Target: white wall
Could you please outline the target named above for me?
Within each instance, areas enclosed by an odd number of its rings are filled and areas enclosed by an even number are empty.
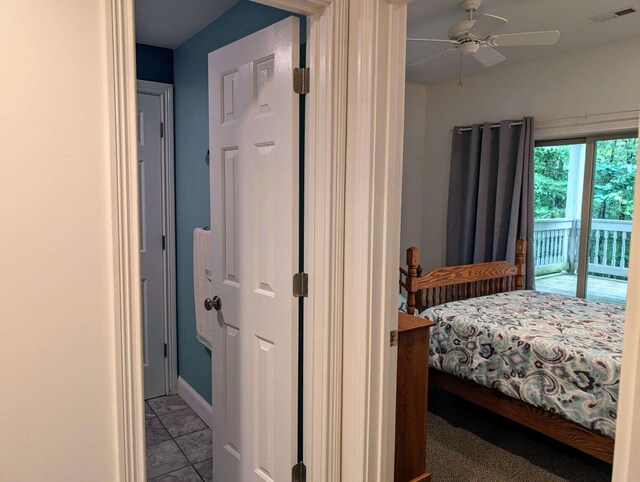
[[[2,2],[0,18],[0,160],[0,368],[3,374],[0,404],[0,481],[117,481],[114,314],[112,287],[113,274],[110,233],[110,171],[108,153],[108,113],[106,60],[105,1],[67,0],[59,2],[33,0]]]
[[[424,181],[420,187],[414,182],[406,183],[403,189],[403,224],[406,218],[415,218],[422,210],[421,235],[421,258],[423,267],[428,270],[445,264],[445,235],[452,126],[532,116],[538,121],[583,115],[622,111],[640,107],[640,95],[637,87],[640,81],[640,39],[636,38],[562,56],[501,68],[488,69],[482,73],[464,78],[464,86],[459,88],[454,80],[426,87],[426,155],[423,167],[405,160],[405,180],[420,176]],[[417,148],[405,145],[405,152],[423,148],[421,143]],[[423,196],[420,204],[412,201],[419,196]]]
[[[422,205],[422,187],[424,175],[426,151],[426,117],[427,105],[426,101],[427,87],[420,84],[406,83],[405,90],[405,111],[404,134],[402,215],[401,223],[400,263],[403,267],[406,263],[406,248],[414,246],[421,246],[422,218],[411,207]]]

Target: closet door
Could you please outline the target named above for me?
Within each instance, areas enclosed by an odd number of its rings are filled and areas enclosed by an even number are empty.
[[[137,97],[138,115],[138,164],[139,200],[141,292],[141,315],[143,326],[144,394],[145,399],[166,395],[165,321],[165,284],[163,236],[164,232],[163,217],[162,141],[160,128],[161,120],[161,96],[138,93]]]

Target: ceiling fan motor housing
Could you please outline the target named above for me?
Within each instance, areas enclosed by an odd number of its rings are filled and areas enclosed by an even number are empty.
[[[472,26],[475,24],[476,20],[466,20],[455,23],[450,29],[448,33],[449,39],[458,41],[462,41],[468,39],[469,37],[468,33]]]

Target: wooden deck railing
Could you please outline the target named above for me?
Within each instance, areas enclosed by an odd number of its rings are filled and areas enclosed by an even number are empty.
[[[574,274],[577,268],[579,243],[580,220],[569,218],[537,219],[534,224],[534,257],[537,276],[565,271]],[[631,226],[631,221],[593,219],[590,236],[589,273],[592,274],[627,278],[628,268]]]

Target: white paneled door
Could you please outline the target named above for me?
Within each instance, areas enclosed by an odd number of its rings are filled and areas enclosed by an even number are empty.
[[[140,247],[141,269],[141,301],[143,333],[144,385],[145,399],[165,395],[166,388],[165,379],[165,364],[164,279],[162,189],[161,96],[138,93],[137,97],[138,121],[138,158]]]
[[[291,17],[209,54],[209,98],[211,210],[214,251],[213,290],[221,305],[214,318],[212,353],[213,377],[213,461],[214,481],[291,481],[291,470],[296,461],[297,345],[298,304],[292,293],[292,276],[298,270],[298,219],[299,99],[292,89],[292,72],[299,60],[299,20]]]

